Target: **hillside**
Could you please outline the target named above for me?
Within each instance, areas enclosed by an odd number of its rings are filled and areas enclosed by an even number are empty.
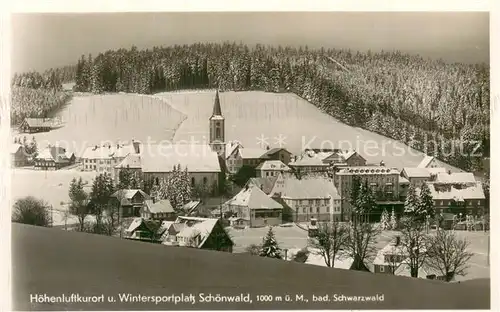
[[[233,140],[239,140],[245,147],[263,147],[258,138],[262,136],[266,138],[271,147],[279,146],[278,137],[282,136],[285,147],[295,154],[300,153],[305,147],[355,149],[371,163],[379,163],[382,159],[386,165],[399,168],[417,166],[425,155],[401,143],[375,133],[345,124],[321,111],[309,102],[291,93],[275,93],[256,91],[248,92],[221,92],[220,97],[222,112],[226,121],[226,141]],[[207,142],[208,134],[208,120],[212,113],[215,90],[195,92],[171,92],[159,93],[155,95],[164,99],[175,109],[184,113],[188,117],[177,130],[174,137],[174,141],[198,141]],[[455,171],[459,169],[443,164],[446,168]]]
[[[482,280],[476,283],[456,284],[447,284],[437,281],[421,280],[336,269],[331,269],[245,255],[238,255],[185,248],[168,247],[89,234],[12,224],[12,264],[13,310],[107,310],[232,309],[476,309],[489,309],[490,295],[489,280]],[[281,295],[304,295],[310,302],[284,302],[260,303],[253,299],[253,303],[199,304],[179,304],[175,306],[167,304],[124,303],[82,304],[29,304],[29,294],[63,295],[68,294],[116,296],[120,293],[140,294],[150,296],[167,296],[173,294],[190,294],[208,293],[226,295],[243,293]],[[370,304],[366,302],[311,302],[312,295],[322,295],[335,293],[347,295],[369,295],[384,294],[384,301]]]

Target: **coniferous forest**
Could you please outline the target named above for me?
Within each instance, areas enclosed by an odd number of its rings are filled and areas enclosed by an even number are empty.
[[[481,157],[471,157],[471,152],[489,157],[489,113],[490,107],[489,66],[485,64],[475,64],[447,63],[441,60],[432,60],[395,51],[387,52],[357,52],[345,50],[258,46],[251,47],[236,43],[213,44],[207,43],[140,50],[136,48],[107,51],[94,56],[85,54],[77,62],[76,66],[51,71],[49,83],[26,83],[23,75],[18,75],[13,86],[35,89],[48,88],[55,94],[59,92],[53,85],[72,80],[76,82],[75,91],[96,93],[111,92],[125,92],[149,94],[162,91],[215,88],[238,91],[257,90],[272,92],[293,92],[309,101],[324,112],[347,124],[376,132],[401,142],[467,171],[482,170]],[[22,101],[13,101],[15,117],[40,114],[48,108],[58,106],[57,101],[43,101],[38,104],[27,105]]]

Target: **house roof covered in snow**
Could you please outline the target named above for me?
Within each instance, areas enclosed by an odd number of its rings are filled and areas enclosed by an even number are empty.
[[[226,144],[225,152],[226,154],[226,159],[238,148],[240,147],[243,148],[243,146],[240,142],[236,140],[233,140],[229,142]]]
[[[473,173],[466,172],[454,173],[449,173],[443,172],[445,173],[437,173],[435,181],[439,183],[447,183],[451,184],[458,183],[475,183],[476,181],[475,177],[474,177]]]
[[[463,184],[451,184],[431,183],[427,183],[431,192],[432,198],[435,200],[454,200],[459,201],[475,199],[485,199],[485,196],[483,188],[482,183],[478,182]]]
[[[221,171],[218,158],[218,154],[211,149],[209,145],[199,144],[173,144],[171,145],[153,145],[145,146],[141,155],[141,164],[143,172],[171,172],[175,166],[180,164],[182,169],[188,168],[188,172],[219,172]]]
[[[263,162],[256,167],[257,170],[265,170],[284,171],[289,171],[291,170],[290,167],[289,167],[279,160],[267,160]]]
[[[406,167],[404,168],[403,169],[403,173],[409,178],[430,178],[431,174],[426,168]]]
[[[134,154],[135,150],[132,144],[128,145],[114,144],[115,145],[109,144],[105,144],[107,145],[99,146],[87,147],[80,158],[87,159],[105,159],[120,158],[125,157],[130,154]]]
[[[132,222],[129,226],[127,230],[126,231],[130,233],[134,231],[142,224],[143,220],[142,218],[134,218]]]
[[[282,198],[293,199],[325,199],[327,198],[340,199],[338,192],[331,179],[325,177],[321,177],[307,177],[300,179],[293,177],[289,177],[284,180],[284,186],[281,195]]]
[[[398,169],[381,166],[355,166],[351,167],[346,167],[340,168],[340,170],[335,174],[340,175],[384,175],[395,174],[399,175],[399,173]]]
[[[124,190],[119,190],[115,192],[111,195],[111,197],[118,198],[132,199],[137,193],[139,193],[145,198],[149,198],[150,196],[146,193],[143,191],[139,189],[122,189]]]
[[[24,121],[29,127],[36,127],[45,128],[49,128],[53,126],[53,122],[51,119],[41,118],[25,118]]]
[[[269,195],[274,187],[275,184],[278,177],[274,176],[275,177],[268,177],[252,178],[251,177],[247,183],[249,185],[251,184],[257,186],[263,190],[265,194]]]
[[[427,168],[430,163],[435,159],[433,156],[429,156],[427,154],[419,164],[417,167],[420,168]]]
[[[133,153],[129,154],[114,168],[121,168],[140,169],[141,167],[141,156],[138,154],[131,154]]]
[[[40,152],[36,158],[38,160],[53,161],[57,163],[61,163],[68,162],[71,157],[74,154],[66,152],[65,148],[55,146],[51,146],[44,149]]]
[[[441,167],[437,168],[427,168],[427,169],[430,173],[432,175],[436,175],[440,173],[445,173],[448,171],[445,168]]]
[[[296,167],[303,166],[324,166],[326,167],[330,165],[328,164],[323,162],[325,161],[322,161],[332,155],[332,152],[322,152],[306,151],[295,159],[291,161],[291,162],[287,165]]]
[[[267,158],[265,149],[257,148],[240,148],[239,150],[240,154],[243,159],[256,159]]]
[[[244,188],[237,194],[232,198],[225,203],[225,204],[229,205],[249,207],[251,209],[281,209],[284,207],[282,205],[271,198],[262,190],[257,186],[252,184]]]
[[[402,176],[400,176],[399,179],[399,184],[408,184],[410,183],[409,180]]]
[[[194,238],[200,235],[200,238],[197,248],[202,248],[205,243],[210,235],[213,231],[218,222],[218,219],[212,218],[204,218],[204,220],[197,222],[190,226],[186,225],[176,236],[186,238]]]
[[[275,147],[277,148],[272,148],[266,151],[265,155],[270,157],[271,156],[281,151],[285,151],[286,153],[291,154],[291,152],[290,152],[285,148]]]
[[[162,222],[159,228],[158,229],[157,233],[161,235],[167,231],[174,223],[173,221],[162,221]]]
[[[154,214],[161,213],[172,213],[175,211],[174,210],[169,200],[165,199],[154,202],[152,201],[154,200],[147,199],[149,200],[145,200],[145,207],[149,212]]]
[[[19,149],[24,149],[24,146],[22,144],[12,143],[11,142],[9,150],[11,154],[13,154],[17,153]]]
[[[403,245],[395,245],[393,241],[385,246],[380,250],[378,252],[373,262],[373,264],[378,265],[387,265],[394,264],[396,263],[391,263],[386,261],[386,255],[404,256],[407,254]]]

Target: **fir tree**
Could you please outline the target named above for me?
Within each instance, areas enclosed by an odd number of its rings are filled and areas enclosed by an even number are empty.
[[[404,205],[404,213],[411,217],[415,217],[417,215],[419,208],[419,200],[416,194],[416,191],[413,185],[410,184],[410,185],[407,192],[406,199]]]
[[[274,258],[278,259],[282,259],[281,253],[281,249],[279,247],[277,242],[273,231],[271,227],[269,227],[269,230],[266,235],[263,239],[263,241],[259,254],[259,256],[264,257]]]
[[[389,214],[385,208],[383,212],[383,214],[382,212],[380,223],[382,230],[389,230],[391,226],[390,225],[390,218]]]
[[[389,229],[394,230],[398,229],[397,228],[397,218],[393,207],[391,214],[389,224]]]
[[[110,176],[106,173],[99,175],[94,179],[90,195],[90,199],[94,208],[93,211],[96,218],[96,229],[100,234],[102,230],[103,215],[105,211],[109,208],[109,200],[114,191],[113,182]]]
[[[373,194],[371,190],[368,186],[367,180],[366,182],[361,184],[357,196],[355,213],[359,216],[363,216],[363,219],[369,218],[369,216],[372,211],[376,206],[376,202]]]
[[[434,216],[434,202],[432,196],[432,195],[428,186],[427,183],[423,183],[421,187],[419,205],[420,205],[419,209],[419,213],[423,215],[425,217],[433,218]]]

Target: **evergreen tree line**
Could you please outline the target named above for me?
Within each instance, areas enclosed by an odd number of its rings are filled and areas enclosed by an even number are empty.
[[[293,92],[314,104],[323,111],[347,124],[364,128],[403,142],[416,149],[438,157],[444,161],[466,170],[478,170],[482,166],[476,157],[464,156],[459,149],[463,149],[466,155],[472,152],[475,146],[471,141],[482,142],[479,153],[489,154],[489,71],[487,65],[449,64],[439,60],[431,60],[398,52],[363,53],[346,50],[270,47],[259,45],[252,48],[242,44],[226,43],[222,44],[198,44],[138,50],[136,47],[101,53],[94,58],[90,55],[82,57],[77,63],[75,90],[94,93],[111,92],[127,92],[148,94],[160,91],[219,87],[223,90],[259,90],[271,92]],[[432,140],[440,142],[437,146]]]
[[[71,99],[71,95],[63,91],[62,84],[74,81],[76,73],[76,66],[72,65],[54,69],[49,69],[42,73],[34,71],[25,73],[15,74],[11,82],[11,125],[18,125],[25,117],[42,118],[47,118],[54,111],[61,108]]]

